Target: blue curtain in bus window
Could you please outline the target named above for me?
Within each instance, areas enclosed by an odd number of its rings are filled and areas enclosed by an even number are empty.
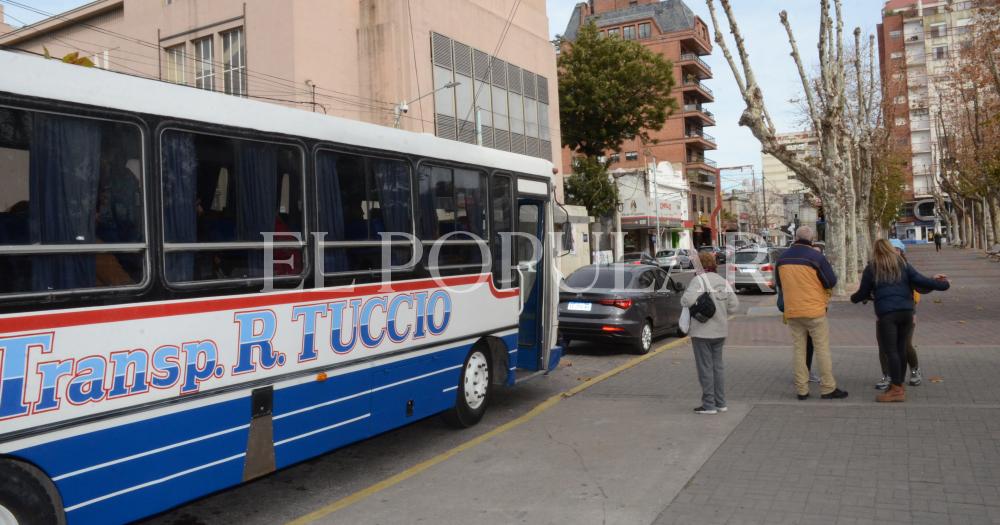
[[[197,243],[197,212],[196,208],[198,160],[194,136],[187,133],[169,132],[163,135],[162,147],[163,167],[163,179],[162,183],[164,208],[163,212],[165,241],[169,243]],[[168,253],[166,261],[166,274],[169,282],[184,282],[194,280],[194,253]]]
[[[274,232],[278,203],[278,161],[277,148],[269,144],[250,142],[239,142],[237,149],[237,184],[238,213],[237,224],[238,236],[241,241],[253,241],[264,242],[265,238],[261,232]],[[264,252],[260,250],[253,250],[248,253],[247,277],[263,277]]]
[[[375,199],[378,203],[378,208],[372,210],[372,240],[383,240],[379,234],[383,232],[396,233],[412,233],[411,184],[409,170],[406,164],[398,161],[372,160],[373,166],[374,181],[373,188],[376,193]],[[403,263],[397,250],[392,250],[392,265],[398,265]]]
[[[438,239],[439,235],[437,205],[432,168],[426,166],[420,169],[419,176],[419,201],[418,214],[420,226],[419,238],[431,241]]]
[[[101,124],[95,121],[40,114],[35,114],[31,143],[29,188],[31,238],[43,244],[95,244],[101,242],[95,235],[95,217],[97,205],[101,155]],[[93,287],[96,282],[96,260],[94,255],[35,256],[32,267],[32,290],[39,291]]]
[[[340,189],[340,182],[337,167],[337,156],[331,153],[321,152],[317,157],[318,198],[319,206],[319,231],[326,233],[326,240],[342,240],[345,235],[345,228],[343,214],[343,204]],[[349,270],[347,260],[343,248],[325,248],[324,253],[324,271],[328,273]]]

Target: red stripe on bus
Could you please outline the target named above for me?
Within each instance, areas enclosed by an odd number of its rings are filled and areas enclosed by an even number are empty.
[[[398,283],[381,283],[359,286],[353,289],[337,290],[313,290],[279,295],[256,296],[250,295],[162,304],[143,304],[128,306],[120,306],[95,310],[43,313],[19,317],[0,318],[0,333],[17,332],[114,322],[155,318],[262,307],[283,304],[318,302],[378,293],[386,285],[392,293],[407,292],[440,287],[471,285],[486,282],[493,296],[500,299],[517,296],[520,292],[517,288],[498,290],[495,286],[490,274],[447,278],[437,282],[432,279]]]

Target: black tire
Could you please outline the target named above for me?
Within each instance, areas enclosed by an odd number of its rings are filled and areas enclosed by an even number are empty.
[[[487,346],[483,344],[477,344],[471,349],[464,362],[456,396],[455,406],[442,414],[446,423],[457,428],[466,428],[477,424],[482,418],[488,406],[492,389],[490,382],[493,375],[493,367],[490,353]],[[466,395],[467,386],[476,390],[469,396]],[[478,370],[480,373],[469,376]]]
[[[652,345],[653,331],[651,322],[647,319],[645,320],[641,329],[639,337],[633,342],[632,353],[639,355],[646,355],[651,349]]]
[[[44,473],[30,464],[7,459],[0,459],[0,517],[4,511],[13,516],[18,525],[65,525],[66,521],[60,496],[52,483]]]
[[[571,344],[572,340],[569,338],[563,338],[562,340],[562,344],[564,352],[567,351]]]

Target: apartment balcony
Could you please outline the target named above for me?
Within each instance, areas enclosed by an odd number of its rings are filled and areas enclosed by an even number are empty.
[[[704,102],[710,102],[714,101],[714,92],[700,81],[687,79],[682,83],[681,90],[686,93],[690,92],[698,95],[702,98]]]
[[[712,150],[717,149],[716,141],[714,137],[699,129],[689,129],[686,133],[687,143],[698,148]]]
[[[712,78],[712,71],[710,66],[697,55],[693,53],[682,53],[677,63],[682,67],[682,70],[693,72],[698,78]]]
[[[687,171],[687,177],[689,182],[700,184],[714,188],[716,186],[717,178],[716,172],[700,168],[689,168]]]
[[[707,173],[712,174],[711,179],[714,185],[715,176],[714,175],[717,169],[717,163],[713,160],[702,157],[689,157],[687,160],[686,167],[687,173]],[[699,182],[690,177],[689,178],[690,181]]]
[[[930,141],[923,141],[921,142],[915,142],[911,143],[911,151],[914,153],[931,153],[931,145]]]
[[[910,120],[910,127],[911,131],[926,131],[930,129],[930,123],[929,119],[922,119],[918,120]]]
[[[916,54],[917,53],[911,54],[908,53],[906,56],[906,61],[907,65],[922,64],[926,63],[926,54],[922,53]]]
[[[696,119],[703,126],[715,126],[714,115],[700,104],[686,104],[681,107],[681,115],[686,118]]]

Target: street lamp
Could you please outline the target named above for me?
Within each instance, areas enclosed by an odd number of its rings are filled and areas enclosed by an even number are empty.
[[[407,113],[409,109],[409,102],[416,102],[439,91],[446,89],[453,88],[461,84],[459,81],[453,81],[422,95],[410,101],[403,100],[394,107],[394,128],[399,128],[400,121],[403,114]]]

